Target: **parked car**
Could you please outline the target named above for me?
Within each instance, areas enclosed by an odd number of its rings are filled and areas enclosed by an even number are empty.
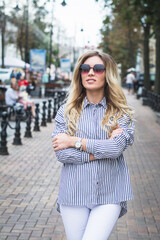
[[[6,84],[9,84],[10,80],[10,77],[12,70],[11,68],[0,68],[0,78],[2,81],[3,82]]]
[[[140,87],[144,86],[144,73],[139,73],[141,74],[137,74],[137,79],[136,83],[137,89]],[[155,81],[155,73],[150,73],[150,78],[151,86],[153,86]]]
[[[153,86],[155,81],[155,73],[150,73],[150,76],[151,86]]]

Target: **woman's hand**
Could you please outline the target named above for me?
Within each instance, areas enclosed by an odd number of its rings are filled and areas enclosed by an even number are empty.
[[[121,127],[120,129],[118,125],[118,128],[114,130],[113,131],[111,134],[110,140],[111,139],[112,139],[119,134],[120,134],[124,131],[123,130]]]
[[[70,147],[74,147],[74,145],[77,139],[78,139],[77,137],[73,137],[69,135],[64,133],[61,133],[57,135],[53,138],[52,143],[52,145],[54,149],[55,152],[59,150],[65,149]]]
[[[90,161],[94,161],[95,159],[94,155],[92,153],[91,155],[90,153],[89,158]]]

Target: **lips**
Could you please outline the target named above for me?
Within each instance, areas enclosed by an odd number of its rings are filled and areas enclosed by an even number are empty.
[[[94,79],[88,79],[86,80],[88,83],[92,83],[97,81]]]

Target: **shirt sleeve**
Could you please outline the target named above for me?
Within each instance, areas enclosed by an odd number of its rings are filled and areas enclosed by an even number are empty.
[[[123,132],[120,134],[119,134],[112,139],[101,140],[95,139],[88,139],[86,148],[88,153],[92,153],[94,155],[95,159],[103,159],[108,158],[115,159],[119,157],[125,150],[128,146],[133,144],[134,140],[134,128],[135,130],[134,122],[126,119],[124,116],[123,119],[119,121],[119,127],[122,128],[123,128]]]
[[[78,150],[74,148],[66,148],[68,149],[64,149],[57,151],[56,152],[56,156],[58,160],[59,161],[63,163],[79,164],[83,164],[87,162],[89,162],[89,156],[90,154],[86,152]],[[67,129],[67,125],[64,119],[64,111],[65,105],[63,105],[58,111],[56,116],[55,119],[55,126],[52,134],[52,138],[54,138],[57,134],[62,133],[66,133]]]
[[[15,102],[16,104],[16,102],[18,99],[18,95],[16,91],[10,88],[6,91],[5,96],[5,101],[7,105],[13,105]]]

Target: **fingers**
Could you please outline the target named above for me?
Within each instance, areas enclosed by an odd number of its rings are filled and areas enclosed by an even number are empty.
[[[53,142],[53,146],[52,144],[53,148],[56,148],[56,146]]]
[[[59,135],[58,133],[52,140],[52,145],[55,151],[55,147],[56,149],[58,145]]]
[[[121,129],[118,124],[117,129],[116,127],[113,131],[112,129],[112,133],[116,133],[117,132],[122,131],[122,127]]]
[[[52,145],[55,152],[59,150],[58,143],[57,145],[54,141]]]
[[[68,148],[70,144],[71,140],[70,141],[70,136],[64,133],[60,133],[56,135],[52,140],[52,144],[54,151],[58,151],[59,150]]]
[[[118,128],[112,131],[116,133],[117,132],[122,132],[124,130],[122,128]]]
[[[57,138],[54,138],[52,141],[52,145],[55,152],[57,151],[65,148],[64,145],[64,143]]]
[[[114,130],[113,131],[111,135],[110,139],[112,139],[119,134],[120,134],[124,131],[123,130],[122,128],[118,128]]]
[[[51,140],[54,141],[55,141],[59,139],[63,139],[64,137],[69,136],[67,134],[63,133],[59,133]]]
[[[56,147],[56,145],[54,141],[53,140],[52,147],[53,145],[53,149],[57,148]]]
[[[54,150],[55,151],[58,146],[58,140],[56,135],[52,140],[52,146]]]

